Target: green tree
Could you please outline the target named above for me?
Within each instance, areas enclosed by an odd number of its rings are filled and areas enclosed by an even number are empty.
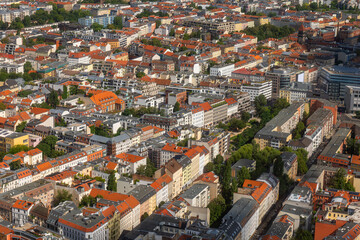
[[[145,220],[145,219],[149,217],[149,215],[146,211],[141,217],[141,222]]]
[[[310,234],[312,233],[306,230],[304,230],[300,228],[299,227],[298,231],[297,231],[294,239],[297,240],[312,240],[314,239],[312,234]]]
[[[53,202],[53,206],[57,206],[58,205],[62,202],[68,201],[72,201],[72,194],[71,194],[66,190],[59,190],[55,196]]]
[[[214,163],[210,162],[206,164],[204,168],[204,171],[205,173],[209,172],[214,171],[214,166],[215,168]]]
[[[27,123],[24,121],[20,123],[16,128],[16,132],[23,132],[25,128]]]
[[[227,208],[225,200],[221,195],[218,195],[217,198],[213,199],[209,204],[207,207],[209,208],[210,212],[210,225],[214,225],[214,223],[219,222],[224,214]]]
[[[176,112],[180,110],[180,103],[178,102],[176,102],[174,106],[173,112]]]
[[[94,32],[98,32],[102,30],[104,27],[104,26],[100,24],[95,22],[95,23],[92,24],[91,27],[94,31]]]
[[[63,87],[62,98],[63,99],[67,99],[68,95],[68,91],[67,86],[64,85]]]
[[[51,107],[56,108],[56,107],[59,103],[58,94],[55,90],[52,90],[50,94],[48,99],[48,103],[49,103]]]
[[[238,187],[242,187],[244,183],[245,180],[247,179],[251,179],[251,176],[249,171],[246,167],[242,167],[240,170],[239,172],[238,170],[237,177],[237,183]]]
[[[6,109],[6,105],[4,103],[0,102],[0,110],[5,110]]]
[[[262,94],[260,95],[256,97],[255,96],[254,102],[255,108],[257,112],[259,112],[261,108],[265,106],[267,104],[267,100],[265,96]]]
[[[13,154],[20,153],[18,152],[25,151],[29,151],[31,148],[25,145],[16,145],[12,147],[11,147],[9,151],[8,152],[8,153]]]
[[[21,161],[19,160],[15,161],[14,161],[9,164],[10,168],[10,170],[17,170],[21,168]]]
[[[113,25],[118,29],[123,29],[123,21],[121,16],[116,16],[114,19]]]
[[[333,188],[341,190],[351,191],[355,191],[355,189],[353,185],[348,181],[347,182],[346,176],[347,174],[345,169],[341,168],[339,168],[334,176],[331,180],[330,186]]]
[[[318,8],[318,4],[315,2],[311,2],[313,3],[309,3],[311,4],[309,5],[311,10],[314,11],[316,11]]]
[[[274,170],[273,168],[274,175],[278,177],[279,179],[283,174],[283,170],[284,166],[283,159],[282,161],[281,157],[279,157],[275,160],[274,165]]]
[[[117,191],[117,186],[115,174],[115,171],[112,171],[109,176],[108,178],[107,189],[107,190],[115,192]]]
[[[186,33],[185,33],[183,37],[183,40],[189,40],[190,39],[190,35]]]
[[[175,29],[172,28],[169,33],[169,36],[175,36]]]
[[[241,114],[241,118],[244,122],[248,122],[250,120],[251,116],[249,112],[244,112]]]
[[[27,73],[31,70],[32,70],[32,66],[30,62],[27,61],[24,65],[24,72]]]
[[[143,72],[137,72],[136,75],[137,78],[141,78],[147,75]]]
[[[97,200],[97,198],[95,198],[89,195],[85,195],[87,196],[84,196],[81,200],[79,204],[79,207],[87,207],[94,206],[96,204]]]

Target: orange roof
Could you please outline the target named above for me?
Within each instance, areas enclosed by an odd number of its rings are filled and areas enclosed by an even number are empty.
[[[115,202],[120,202],[124,201],[132,208],[134,208],[140,204],[138,200],[136,200],[133,196],[129,195],[122,194],[105,190],[99,189],[94,189],[96,188],[92,189],[91,190],[89,195],[93,197],[95,197],[99,195],[103,197],[106,201],[107,200]]]
[[[36,168],[41,172],[49,169],[53,167],[52,166],[50,162],[46,162],[42,163],[38,165],[37,166]]]
[[[220,177],[216,176],[214,172],[207,172],[209,173],[205,173],[199,176],[196,180],[202,181],[205,182],[213,183],[217,181],[219,178]]]
[[[140,161],[144,159],[144,157],[139,156],[127,153],[122,153],[118,155],[116,155],[116,158],[118,158],[122,160],[127,162],[134,163]]]
[[[13,204],[12,208],[14,208],[21,209],[26,211],[31,208],[31,207],[33,204],[34,203],[22,200],[18,200]]]
[[[49,109],[41,108],[33,107],[30,112],[30,113],[34,113],[32,114],[36,115],[44,113],[47,113],[51,110]]]
[[[154,188],[156,192],[160,190],[165,186],[171,182],[172,180],[172,179],[169,175],[165,174],[163,175],[151,184],[150,186]]]
[[[32,175],[31,171],[29,169],[25,169],[27,170],[24,170],[20,172],[17,173],[18,180],[19,179],[21,179]]]
[[[163,151],[167,151],[179,153],[182,153],[190,149],[187,148],[178,146],[174,144],[171,144],[167,143],[162,149]]]
[[[315,224],[315,233],[314,240],[322,240],[333,233],[339,228],[346,224],[348,222],[346,221],[336,220],[336,222],[335,223],[327,222],[321,222],[317,221]]]
[[[10,168],[10,166],[5,162],[0,162],[0,168]],[[5,158],[4,159],[5,161]]]
[[[107,169],[111,170],[115,170],[117,168],[118,164],[114,162],[108,162],[108,164],[106,166]]]
[[[45,177],[45,179],[47,179],[55,181],[59,181],[63,180],[67,178],[72,178],[75,174],[76,176],[77,172],[69,170],[66,170],[60,173],[58,173],[54,175]]]
[[[90,98],[96,105],[102,105],[114,100],[118,99],[117,95],[114,93],[109,91],[105,91],[98,94],[94,95]]]

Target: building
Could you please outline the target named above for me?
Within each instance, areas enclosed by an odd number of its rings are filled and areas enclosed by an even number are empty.
[[[207,207],[207,206],[210,202],[210,188],[208,185],[204,184],[194,184],[187,190],[182,194],[179,196],[182,198],[190,204],[191,206],[196,207]]]
[[[8,152],[10,149],[16,145],[22,145],[29,146],[29,138],[28,134],[23,133],[15,132],[8,130],[4,129],[0,129],[0,151],[4,152]]]
[[[279,97],[282,98],[286,99],[290,104],[296,102],[301,101],[305,101],[307,98],[312,89],[311,88],[311,84],[307,83],[297,82],[291,82],[289,87],[287,87],[280,89],[279,93]]]
[[[58,225],[59,233],[64,236],[70,239],[75,239],[79,238],[84,239],[109,239],[109,231],[107,227],[109,220],[113,217],[114,213],[111,211],[111,207],[107,207],[98,212],[94,213],[89,216],[83,214],[80,209],[73,209],[66,214],[60,217],[58,221]]]
[[[260,149],[264,149],[266,146],[273,147],[279,149],[283,146],[287,144],[292,138],[292,134],[291,132],[296,126],[302,117],[305,110],[305,103],[294,103],[287,108],[280,111],[278,115],[271,120],[256,134],[254,138],[256,142],[260,147]]]
[[[272,81],[272,98],[278,98],[280,93],[280,89],[287,87],[289,87],[291,82],[295,82],[296,80],[296,72],[295,72],[290,69],[286,69],[279,68],[275,69],[272,69],[272,70],[265,73],[265,79],[269,81]]]
[[[348,84],[345,88],[344,102],[347,114],[348,113],[353,113],[357,111],[360,111],[360,86],[349,86]]]
[[[338,130],[324,149],[320,154],[317,159],[318,163],[324,163],[334,167],[343,167],[347,168],[350,164],[351,159],[349,155],[343,153],[347,138],[351,135],[351,129],[347,128],[339,128]]]
[[[254,101],[256,97],[261,96],[259,95],[264,95],[266,99],[270,99],[272,96],[272,81],[264,81],[262,82],[251,82],[246,84],[242,84],[241,87],[241,91],[246,92],[248,93],[250,97],[250,101]]]
[[[209,186],[210,188],[210,202],[217,197],[220,193],[220,188],[219,177],[212,172],[208,172],[201,175],[192,183],[197,184],[205,184]]]
[[[155,190],[153,187],[144,185],[139,185],[128,193],[130,195],[140,202],[140,216],[142,216],[146,213],[149,215],[151,215],[157,207],[156,202],[156,197],[157,195]]]
[[[23,226],[27,223],[30,216],[30,212],[34,205],[34,203],[27,201],[22,200],[18,200],[13,204],[12,209],[12,222],[17,226]]]
[[[233,206],[227,214],[222,218],[222,223],[218,229],[223,230],[226,237],[226,239],[235,240],[243,240],[250,239],[255,232],[258,226],[259,222],[259,204],[255,200],[247,198],[242,198],[235,202]]]
[[[298,164],[297,160],[297,156],[295,153],[289,152],[284,152],[281,154],[281,158],[283,162],[284,166],[284,170],[283,172],[288,175],[288,177],[294,181],[297,179]]]
[[[333,66],[331,67],[323,67],[320,72],[319,83],[320,88],[328,95],[331,100],[337,100],[344,101],[345,98],[346,86],[359,86],[360,76],[360,72],[358,68],[354,68],[341,66]]]
[[[244,167],[248,169],[250,173],[251,172],[254,171],[256,167],[256,162],[255,160],[243,159],[239,159],[231,168],[231,173],[232,177],[237,177],[238,172]]]

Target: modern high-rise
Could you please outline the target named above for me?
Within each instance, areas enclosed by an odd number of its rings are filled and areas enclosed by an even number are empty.
[[[319,86],[322,90],[326,92],[331,100],[343,101],[345,97],[345,86],[356,86],[360,87],[360,72],[359,68],[346,67],[342,66],[333,66],[331,67],[323,67],[320,73],[319,82]]]

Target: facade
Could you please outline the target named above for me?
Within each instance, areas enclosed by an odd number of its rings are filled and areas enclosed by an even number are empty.
[[[229,212],[223,217],[222,222],[219,228],[224,231],[225,235],[228,239],[236,240],[241,239],[250,239],[255,232],[258,226],[259,220],[259,205],[255,200],[246,198],[242,198],[235,202],[233,206]]]
[[[268,122],[265,127],[260,130],[255,136],[255,140],[257,144],[259,144],[261,149],[263,149],[267,146],[273,147],[279,149],[292,139],[292,135],[291,132],[296,126],[302,117],[305,109],[305,103],[294,103],[287,108],[280,111],[278,115]]]
[[[346,86],[358,86],[359,81],[360,77],[360,73],[358,68],[354,68],[339,66],[333,66],[331,67],[325,67],[321,69],[320,74],[319,80],[319,84],[322,90],[326,92],[330,99],[344,101],[345,98]]]
[[[210,202],[210,188],[208,185],[204,184],[194,184],[187,190],[182,194],[179,196],[182,198],[190,204],[191,206],[196,207],[207,207],[207,206]]]
[[[346,88],[345,89],[344,102],[347,114],[348,113],[352,113],[358,111],[360,111],[360,86],[352,86],[348,85],[344,87]]]

